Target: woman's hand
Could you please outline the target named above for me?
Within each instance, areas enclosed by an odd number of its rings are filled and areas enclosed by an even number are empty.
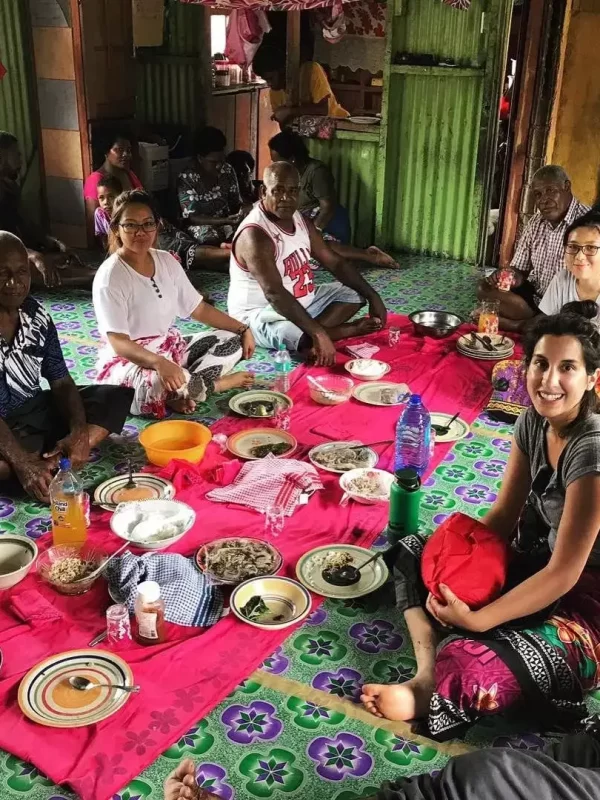
[[[248,328],[243,332],[241,339],[243,354],[243,358],[246,360],[251,359],[254,354],[256,346],[255,340],[251,330]]]
[[[426,606],[430,613],[445,627],[455,627],[473,631],[479,630],[476,612],[472,611],[467,604],[462,601],[444,584],[439,584],[439,590],[443,597],[445,602],[443,603],[437,600],[434,596],[430,594],[427,601]]]
[[[163,357],[158,362],[155,368],[163,386],[168,392],[176,392],[187,384],[185,373],[181,367],[173,362]]]

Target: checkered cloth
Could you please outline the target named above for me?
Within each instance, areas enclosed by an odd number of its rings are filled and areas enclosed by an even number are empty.
[[[169,622],[185,626],[210,627],[221,618],[223,607],[223,596],[218,586],[212,585],[194,565],[190,559],[178,554],[168,554],[148,553],[138,557],[126,551],[123,556],[115,558],[107,567],[105,574],[113,594],[121,599],[133,614],[138,585],[145,581],[155,581],[160,585],[162,597],[165,603],[165,618]]]
[[[366,342],[362,342],[354,345],[347,346],[346,349],[350,354],[356,358],[363,358],[368,359],[372,358],[375,353],[379,351],[380,347]]]
[[[264,514],[269,507],[278,506],[283,508],[285,516],[292,516],[303,494],[310,494],[317,490],[322,489],[323,485],[315,468],[302,462],[290,459],[281,459],[269,454],[263,459],[249,462],[244,465],[231,485],[208,492],[206,497],[217,502],[232,503],[250,507]]]
[[[514,256],[510,266],[524,273],[534,288],[537,300],[541,299],[555,275],[564,268],[564,236],[568,226],[577,218],[589,211],[589,207],[581,203],[577,199],[573,198],[566,215],[560,224],[554,227],[537,212],[526,225],[518,242]]]

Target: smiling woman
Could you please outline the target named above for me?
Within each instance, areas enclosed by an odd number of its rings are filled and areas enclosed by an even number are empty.
[[[588,320],[572,312],[537,319],[524,339],[528,391],[533,405],[517,419],[512,447],[499,495],[482,522],[498,536],[512,542],[515,551],[502,597],[474,612],[452,592],[452,587],[438,586],[443,603],[427,594],[420,575],[421,537],[405,537],[393,551],[397,598],[414,642],[418,669],[414,679],[396,686],[366,685],[363,689],[363,702],[374,714],[402,720],[428,715],[428,732],[441,737],[454,736],[483,714],[498,713],[524,701],[556,721],[572,722],[586,714],[583,692],[600,684],[600,420],[594,388],[600,372],[600,334]],[[436,648],[442,625],[479,634],[474,639],[459,633]]]
[[[577,301],[592,301],[597,304],[600,300],[600,213],[592,212],[575,220],[568,228],[565,235],[565,262],[566,270],[562,270],[554,277],[542,299],[539,308],[541,312],[548,315],[558,313],[565,304]],[[600,307],[596,307],[594,322],[600,328]]]
[[[98,362],[98,382],[125,385],[136,390],[130,413],[163,417],[167,408],[180,413],[193,413],[198,402],[203,402],[210,393],[252,385],[251,373],[239,372],[228,375],[241,358],[250,358],[254,351],[254,339],[248,327],[207,304],[192,285],[179,262],[167,252],[154,249],[160,220],[154,201],[145,191],[135,190],[120,195],[114,204],[109,237],[110,257],[100,266],[93,285],[93,300],[99,329],[106,342]],[[193,319],[212,327],[184,337],[174,326],[177,317]]]

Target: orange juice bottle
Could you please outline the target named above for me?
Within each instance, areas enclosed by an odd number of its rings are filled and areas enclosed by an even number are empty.
[[[54,545],[67,545],[81,546],[85,544],[87,537],[87,524],[85,514],[83,487],[77,475],[71,469],[70,459],[62,458],[59,463],[59,471],[54,478],[49,487],[53,540]]]

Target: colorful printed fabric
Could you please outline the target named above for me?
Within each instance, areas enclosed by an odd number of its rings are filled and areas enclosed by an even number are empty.
[[[189,373],[188,393],[197,402],[203,402],[214,390],[214,384],[223,375],[229,373],[242,357],[241,339],[234,334],[218,330],[202,331],[185,337],[173,327],[165,337],[149,337],[137,340],[137,344],[176,363]],[[166,394],[157,371],[140,367],[127,360],[115,355],[110,347],[106,347],[99,359],[97,382],[129,387],[134,389],[135,393],[131,409],[132,415],[144,415],[162,418],[166,415]]]
[[[492,375],[492,384],[494,391],[486,410],[492,419],[504,422],[514,422],[523,410],[531,405],[531,400],[527,391],[525,377],[525,369],[522,361],[514,359],[507,359],[498,362],[495,366]]]
[[[427,733],[440,740],[459,736],[481,716],[506,711],[522,698],[526,700],[529,712],[549,721],[554,725],[571,724],[587,716],[583,693],[600,686],[600,584],[598,571],[589,569],[585,571],[575,588],[548,612],[543,611],[477,636],[452,635],[439,646],[435,667],[436,689],[431,701],[427,725]],[[395,564],[396,599],[407,608],[419,604],[427,593],[418,575],[425,538],[411,535],[401,541],[403,553]],[[417,562],[412,570],[407,569],[407,554]],[[531,558],[533,566],[541,557],[532,553],[521,561]]]
[[[238,182],[235,172],[229,164],[223,163],[218,181],[215,185],[207,187],[200,171],[195,167],[186,170],[180,174],[177,183],[178,198],[183,218],[187,220],[196,214],[217,219],[230,217],[239,212],[242,204]],[[213,225],[198,225],[190,224],[187,229],[198,243],[217,246],[232,239],[236,227],[232,224]]]
[[[442,2],[456,9],[463,10],[468,10],[471,4],[471,0],[442,0]]]

